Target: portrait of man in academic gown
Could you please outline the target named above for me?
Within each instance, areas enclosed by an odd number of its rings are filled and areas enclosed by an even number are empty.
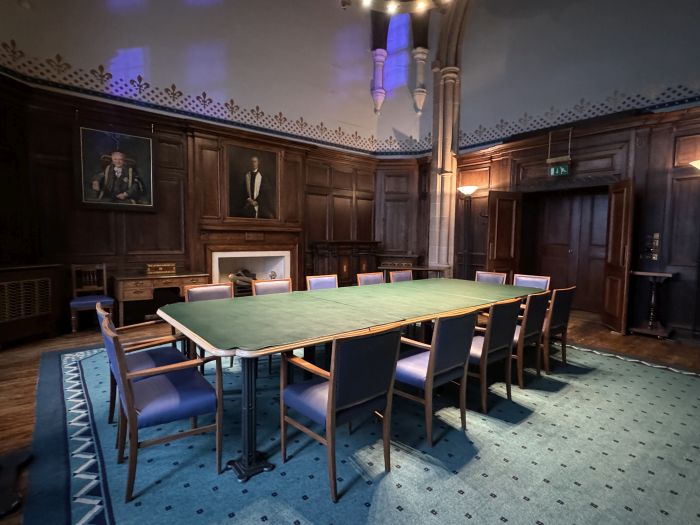
[[[235,162],[237,157],[232,155],[230,162],[230,216],[246,218],[269,219],[277,219],[277,194],[276,167],[274,161],[265,162],[265,155],[254,154],[247,156],[244,173],[240,166],[241,162]],[[271,153],[266,155],[274,159],[275,155]]]

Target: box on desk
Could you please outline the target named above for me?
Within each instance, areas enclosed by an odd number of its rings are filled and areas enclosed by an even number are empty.
[[[146,263],[146,275],[161,275],[176,274],[176,263],[172,262],[173,263]]]

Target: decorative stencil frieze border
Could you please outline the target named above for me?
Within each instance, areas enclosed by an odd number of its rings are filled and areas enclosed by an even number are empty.
[[[133,78],[117,78],[102,64],[90,69],[75,67],[60,54],[47,58],[32,57],[19,48],[14,40],[0,43],[0,72],[26,82],[195,118],[296,140],[379,156],[416,156],[429,154],[433,148],[431,132],[419,139],[412,136],[400,139],[391,136],[381,139],[361,135],[356,131],[350,132],[340,127],[328,127],[322,122],[312,122],[302,116],[294,117],[279,111],[267,111],[258,105],[252,108],[241,107],[233,97],[223,100],[215,100],[204,91],[200,93],[184,93],[174,82],[167,86],[156,86],[139,73]],[[682,85],[664,88],[645,94],[627,94],[616,90],[603,100],[593,101],[582,98],[570,108],[557,108],[553,106],[542,114],[534,115],[527,113],[512,121],[501,120],[489,126],[481,125],[471,131],[459,131],[459,149],[470,149],[500,141],[525,133],[564,125],[596,117],[632,110],[655,110],[700,102],[700,81],[693,87]]]

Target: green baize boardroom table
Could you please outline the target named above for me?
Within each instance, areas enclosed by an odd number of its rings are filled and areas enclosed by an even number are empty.
[[[240,480],[244,481],[255,474],[274,468],[256,448],[256,382],[257,362],[259,357],[331,341],[339,337],[365,335],[391,324],[409,324],[483,309],[499,301],[520,297],[539,291],[535,289],[454,279],[430,279],[357,287],[359,286],[217,300],[170,304],[158,310],[158,315],[210,354],[223,357],[236,355],[241,358],[242,376],[242,458],[227,462]]]

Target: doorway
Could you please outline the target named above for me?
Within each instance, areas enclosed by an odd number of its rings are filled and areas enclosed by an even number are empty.
[[[580,190],[530,193],[523,195],[523,202],[521,270],[525,273],[551,276],[551,288],[561,288],[577,285],[573,308],[598,313],[603,312],[604,304],[605,267],[609,197],[608,187],[595,187]]]

